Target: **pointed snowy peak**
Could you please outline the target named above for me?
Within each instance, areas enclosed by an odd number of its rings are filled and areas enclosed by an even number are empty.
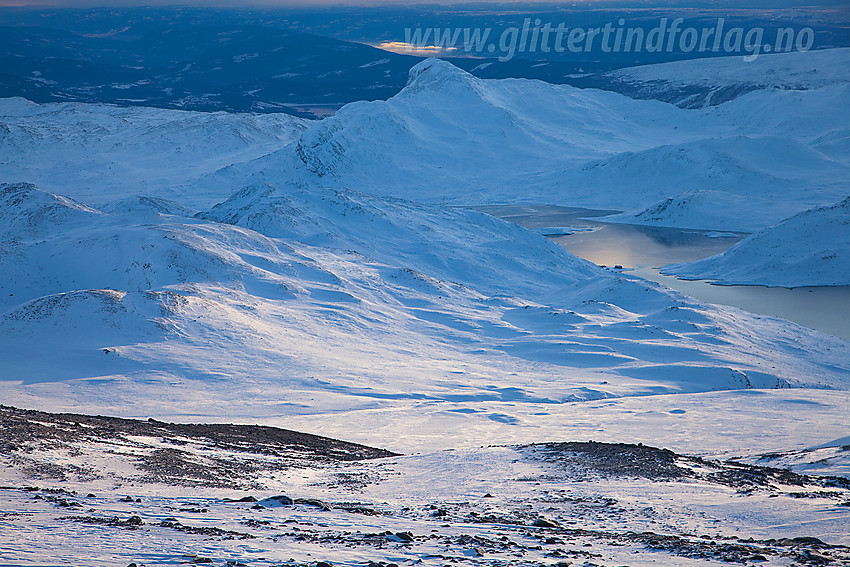
[[[14,184],[0,184],[0,236],[6,239],[37,234],[50,227],[101,214],[100,212],[72,199],[46,192],[29,183],[16,183]]]
[[[447,86],[458,86],[466,88],[478,89],[478,80],[473,75],[443,60],[435,58],[429,58],[417,64],[410,69],[407,83],[405,87],[399,94],[401,95],[430,90],[438,90]]]

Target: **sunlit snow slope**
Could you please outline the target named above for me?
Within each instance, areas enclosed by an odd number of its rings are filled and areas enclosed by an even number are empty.
[[[615,396],[794,386],[845,388],[850,370],[848,344],[779,320],[758,319],[733,309],[707,307],[652,284],[609,273],[573,256],[538,235],[478,213],[403,202],[388,202],[362,194],[264,185],[247,188],[208,211],[189,217],[179,205],[150,198],[123,200],[95,209],[26,185],[2,186],[6,233],[0,267],[5,277],[0,288],[2,371],[8,398],[20,404],[35,395],[60,406],[133,405],[173,412],[192,399],[192,411],[214,413],[231,404],[274,404],[281,414],[373,410],[417,400],[419,412],[458,410],[480,412],[479,419],[511,423],[513,404],[545,405]],[[507,403],[500,412],[485,402]]]

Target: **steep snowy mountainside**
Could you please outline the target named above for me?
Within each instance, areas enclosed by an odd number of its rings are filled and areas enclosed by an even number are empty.
[[[753,61],[744,61],[742,56],[718,57],[699,60],[698,64],[689,60],[631,67],[593,75],[593,83],[636,98],[661,100],[675,104],[680,107],[695,108],[723,103],[755,90],[772,89],[808,90],[850,82],[850,47],[799,52],[761,54]]]
[[[256,158],[278,149],[293,141],[310,122],[284,114],[241,114],[192,112],[173,110],[76,103],[35,104],[20,98],[0,99],[0,182],[31,182],[45,190],[98,204],[117,198],[145,194],[182,198],[191,206],[193,196],[202,207],[212,205],[219,196],[208,202],[197,188],[188,195],[179,195],[174,188],[200,176],[237,162]]]
[[[850,197],[832,206],[815,208],[796,215],[779,224],[747,237],[722,254],[691,263],[666,266],[663,271],[687,279],[709,279],[723,285],[759,285],[789,287],[808,286],[839,286],[850,285]]]

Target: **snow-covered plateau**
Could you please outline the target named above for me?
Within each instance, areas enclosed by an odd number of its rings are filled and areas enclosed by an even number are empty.
[[[621,69],[601,74],[601,78],[610,82],[610,86],[639,98],[651,98],[667,101],[683,107],[699,108],[703,106],[720,104],[754,90],[779,89],[808,90],[838,84],[846,84],[850,79],[847,70],[847,60],[850,48],[837,48],[805,52],[762,54],[746,64],[741,64],[741,57],[721,57],[708,59],[695,66],[692,61],[679,61]]]
[[[620,222],[755,232],[724,256],[677,268],[717,279],[742,277],[731,266],[747,265],[747,277],[775,281],[773,257],[831,277],[842,260],[808,258],[820,237],[846,229],[850,168],[850,83],[815,86],[760,89],[704,110],[527,80],[479,80],[441,61],[428,59],[412,69],[408,86],[390,100],[349,104],[330,118],[312,122],[283,115],[203,113],[71,103],[36,104],[20,99],[0,100],[0,481],[0,565],[103,565],[200,563],[262,565],[468,564],[473,565],[707,565],[733,561],[786,565],[848,562],[848,466],[850,343],[780,319],[700,302],[665,287],[582,260],[533,231],[465,207],[474,205],[534,203],[621,209]],[[270,427],[301,431],[385,450],[292,438]],[[18,410],[13,408],[142,419],[134,422]],[[268,428],[228,429],[229,422]]]

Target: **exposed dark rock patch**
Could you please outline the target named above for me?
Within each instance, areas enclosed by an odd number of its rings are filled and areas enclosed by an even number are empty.
[[[65,413],[53,413],[0,406],[0,446],[19,446],[27,441],[40,440],[62,442],[121,438],[129,435],[160,437],[167,439],[186,437],[196,441],[202,440],[207,441],[215,448],[242,452],[250,452],[277,456],[294,455],[315,460],[353,461],[394,456],[392,452],[329,438],[268,426],[221,424],[182,424],[161,422],[153,419],[144,420]]]
[[[693,471],[675,464],[679,456],[671,451],[642,445],[600,443],[592,442],[572,442],[531,444],[523,447],[534,450],[543,460],[567,466],[571,464],[579,465],[584,469],[595,471],[606,475],[629,476],[664,479],[674,479],[691,476]]]
[[[692,478],[732,487],[744,494],[758,489],[776,490],[780,487],[812,487],[850,489],[850,479],[833,476],[811,476],[784,469],[744,464],[734,460],[712,461],[697,457],[680,455],[668,450],[638,444],[614,443],[589,442],[544,443],[521,446],[520,449],[529,451],[533,458],[549,462],[576,473],[574,480],[582,480],[589,472],[607,476],[627,476],[671,481]],[[817,491],[796,492],[784,490],[785,495],[800,498],[841,498],[840,494],[833,491]]]
[[[84,462],[86,451],[97,450],[125,457],[140,474],[132,480],[178,485],[241,489],[262,488],[254,479],[264,472],[394,456],[392,452],[337,440],[268,426],[220,424],[184,424],[166,423],[151,419],[143,420],[73,414],[59,414],[0,406],[0,447],[4,447],[4,458],[33,479],[81,480],[86,481],[102,477],[103,473],[71,462],[59,464],[38,458],[41,450],[60,449]]]

